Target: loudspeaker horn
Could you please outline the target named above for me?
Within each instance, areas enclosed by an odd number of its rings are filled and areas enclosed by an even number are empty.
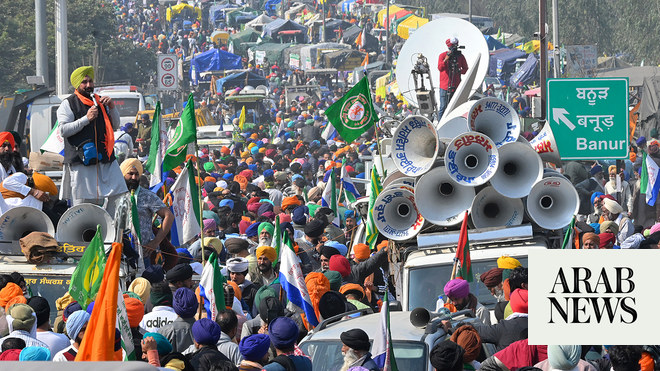
[[[61,217],[57,226],[56,240],[59,242],[78,243],[89,243],[96,233],[97,224],[101,226],[101,236],[104,242],[113,242],[115,237],[116,233],[112,219],[105,209],[93,204],[81,204],[68,209]]]
[[[479,192],[474,198],[471,209],[471,218],[476,228],[484,228],[521,225],[524,215],[524,206],[521,199],[504,197],[500,194],[492,187],[486,187]]]
[[[420,328],[424,328],[432,318],[438,317],[440,315],[430,313],[427,309],[422,307],[419,307],[412,310],[410,314],[410,321],[413,326]]]
[[[527,196],[536,182],[542,178],[543,174],[543,167],[541,159],[534,149],[527,144],[520,142],[513,142],[504,145],[499,148],[499,165],[498,170],[490,181],[491,184],[496,191],[505,196],[511,198],[519,198]]]
[[[447,171],[445,167],[438,167],[433,169],[418,179],[415,189],[415,198],[418,209],[424,218],[431,223],[441,225],[446,225],[449,219],[455,218],[459,214],[463,215],[466,210],[470,208],[472,201],[475,196],[475,189],[471,187],[460,185],[454,181]]]
[[[532,188],[526,202],[527,212],[531,218],[536,224],[545,229],[554,230],[562,228],[569,224],[574,215],[578,212],[579,200],[577,192],[569,180],[563,177],[550,176],[539,180]]]
[[[395,186],[399,187],[400,186],[405,186],[409,187],[414,188],[415,186],[416,181],[414,177],[402,177],[393,181],[389,184],[388,188],[391,188]]]
[[[448,138],[451,140],[457,136],[470,131],[468,127],[467,118],[460,116],[458,116],[445,121],[437,129],[438,137],[442,139],[443,138]]]
[[[552,163],[559,166],[561,165],[561,160],[559,152],[557,148],[556,141],[553,133],[550,127],[550,125],[546,124],[536,137],[533,138],[529,143],[540,156],[543,161]]]
[[[399,171],[409,176],[419,176],[430,170],[434,163],[438,154],[441,144],[438,139],[436,130],[431,121],[422,116],[409,116],[401,123],[394,133],[393,138],[391,157]]]
[[[472,94],[471,89],[477,77],[477,71],[481,57],[490,58],[483,55],[477,55],[476,60],[472,61],[468,69],[467,74],[461,82],[452,96],[451,100],[448,103],[445,111],[444,112],[443,117],[448,115],[453,109],[459,106],[464,103],[466,103]]]
[[[417,209],[413,193],[405,189],[397,188],[383,190],[378,196],[375,202],[373,210],[373,214],[376,226],[380,233],[383,234],[386,238],[398,241],[403,241],[415,237],[420,231],[424,224],[424,219]]]
[[[494,143],[489,137],[484,134],[476,132],[469,132],[454,138],[447,148],[445,155],[445,163],[449,174],[458,184],[472,187],[484,184],[493,177],[498,167],[499,161],[498,150]]]
[[[491,97],[486,97],[475,102],[468,113],[468,121],[470,129],[487,135],[493,140],[498,148],[504,144],[516,141],[520,134],[521,126],[519,116],[513,107],[506,102],[497,98]]]
[[[30,207],[21,206],[13,208],[9,210],[0,216],[0,240],[7,241],[16,241],[24,237],[32,232],[44,232],[54,236],[55,229],[51,220],[43,211]]]

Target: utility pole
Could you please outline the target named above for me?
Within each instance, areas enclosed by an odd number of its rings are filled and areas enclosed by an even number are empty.
[[[553,27],[553,41],[554,45],[553,56],[553,64],[554,78],[559,78],[561,73],[560,70],[560,54],[559,45],[558,16],[558,0],[552,0],[552,13],[553,21],[552,19]]]
[[[321,4],[322,6],[322,31],[319,39],[321,42],[325,42],[326,40],[326,19],[325,4],[326,0],[322,0]]]
[[[390,47],[389,43],[390,35],[390,18],[389,20],[390,12],[390,0],[387,0],[386,3],[386,18],[384,23],[386,24],[386,50],[385,65],[388,66],[390,65]]]
[[[44,82],[46,87],[49,87],[48,64],[47,46],[46,15],[46,0],[35,0],[35,42],[36,76],[43,76]]]
[[[468,0],[468,10],[469,22],[472,23],[472,0]]]
[[[540,79],[541,101],[541,119],[542,121],[546,119],[546,110],[547,88],[546,84],[547,66],[547,51],[546,28],[546,0],[539,0],[539,29],[540,51]]]
[[[68,93],[69,78],[68,73],[68,47],[67,24],[67,0],[56,0],[55,2],[56,54],[56,95],[64,95]]]

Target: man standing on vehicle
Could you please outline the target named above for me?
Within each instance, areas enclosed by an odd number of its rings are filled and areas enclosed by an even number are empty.
[[[119,113],[111,99],[94,94],[94,69],[90,66],[83,66],[73,71],[69,79],[76,91],[63,101],[57,111],[57,117],[61,134],[64,138],[64,171],[62,183],[62,198],[72,200],[75,205],[85,202],[100,204],[108,197],[106,210],[113,216],[116,198],[128,191],[114,154],[114,131],[120,124]]]
[[[353,367],[361,367],[370,371],[379,371],[380,369],[372,359],[369,351],[371,346],[369,338],[366,332],[358,328],[343,332],[339,335],[343,345],[341,350],[343,355],[344,361],[340,371],[345,371]]]
[[[467,73],[468,66],[464,55],[460,52],[457,38],[446,39],[446,44],[449,50],[440,54],[438,61],[438,69],[440,72],[438,118],[442,118],[444,112],[451,97],[461,82],[461,75]]]
[[[477,301],[477,297],[470,293],[469,283],[465,280],[458,278],[449,281],[444,287],[444,293],[450,301],[450,304],[454,306],[457,312],[464,309],[470,309],[475,315],[478,318],[486,325],[490,325],[490,314],[488,309]]]

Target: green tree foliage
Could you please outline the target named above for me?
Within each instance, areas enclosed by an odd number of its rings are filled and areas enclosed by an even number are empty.
[[[117,25],[111,4],[105,1],[68,0],[68,54],[69,72],[83,65],[95,65],[97,83],[104,82],[123,81],[140,86],[148,82],[156,67],[156,57],[153,52],[142,47],[135,47],[131,41],[117,39]],[[17,89],[28,87],[24,76],[35,75],[35,33],[34,0],[12,0],[11,2],[5,1],[0,14],[0,86],[1,94],[10,94]],[[47,38],[50,86],[54,86],[55,76],[55,42],[54,1],[47,1]]]

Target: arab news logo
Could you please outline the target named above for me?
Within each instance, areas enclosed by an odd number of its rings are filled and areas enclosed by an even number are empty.
[[[341,113],[341,117],[344,118],[344,125],[349,129],[355,130],[360,129],[367,125],[371,122],[371,112],[367,109],[369,102],[364,94],[358,94],[358,95],[347,98],[342,106]]]

